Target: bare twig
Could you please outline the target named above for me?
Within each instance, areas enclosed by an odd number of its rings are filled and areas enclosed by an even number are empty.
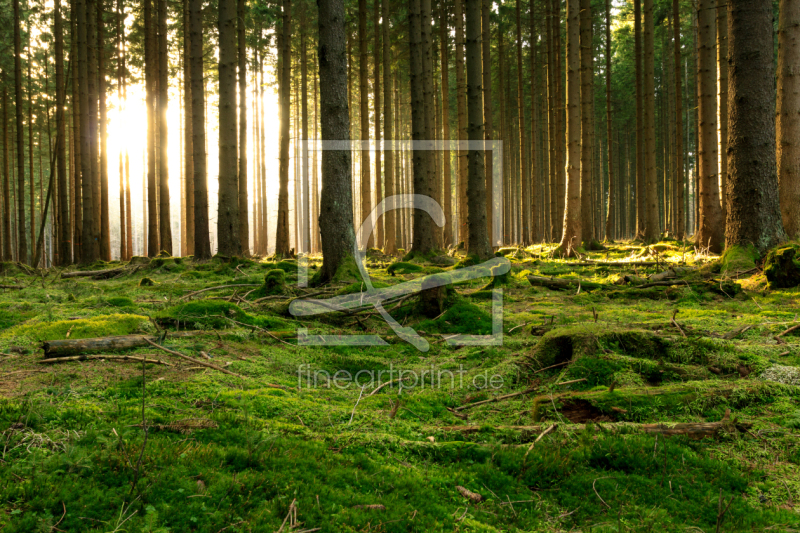
[[[604,501],[597,491],[595,485],[597,480],[606,479],[611,477],[613,476],[608,476],[604,477],[598,478],[593,481],[592,487],[594,492],[600,500],[607,508],[611,509],[611,506]]]
[[[349,420],[348,424],[349,426],[352,422],[354,415],[356,409],[362,397],[364,389],[366,385],[361,387],[360,393],[351,413],[351,416]]]
[[[148,343],[157,348],[173,355],[177,356],[201,366],[204,366],[238,378],[246,379],[246,377],[227,370],[211,363],[195,359],[173,350],[166,348],[155,343],[149,339],[146,339]]]

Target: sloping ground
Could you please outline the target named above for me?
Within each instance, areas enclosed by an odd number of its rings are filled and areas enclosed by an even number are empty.
[[[5,531],[315,531],[707,531],[800,531],[800,348],[795,332],[798,290],[764,291],[759,272],[749,273],[734,291],[713,267],[672,242],[643,258],[639,247],[624,244],[576,262],[545,260],[541,248],[504,250],[513,264],[512,275],[495,284],[504,290],[503,345],[450,347],[445,340],[458,333],[491,334],[491,294],[485,278],[459,284],[446,295],[447,311],[431,319],[418,315],[414,298],[385,305],[397,320],[429,339],[431,349],[424,353],[396,338],[376,312],[338,313],[297,321],[288,312],[288,298],[313,293],[319,298],[360,291],[360,281],[319,290],[296,288],[296,265],[291,262],[212,261],[200,264],[164,258],[97,281],[90,276],[59,279],[55,270],[38,280],[8,267],[0,284],[23,284],[27,288],[0,293],[0,428],[3,445],[0,473],[0,526]],[[41,341],[146,333],[195,363],[149,345],[110,354],[160,360],[172,366],[102,358],[42,365]],[[367,262],[377,287],[452,269],[441,257],[430,263],[418,260],[390,269],[391,258],[373,254]],[[310,334],[381,334],[388,346],[297,346],[295,330],[305,326]],[[637,288],[636,283],[686,260],[688,283]],[[650,432],[647,428],[680,428],[689,422],[713,429],[706,438]],[[578,281],[565,290],[530,285],[527,276]],[[267,273],[280,269],[285,285],[262,286]],[[200,332],[186,337],[169,337],[175,329]],[[245,380],[208,368],[209,364],[243,376]],[[120,265],[93,265],[97,271]],[[727,290],[707,290],[709,283]]]

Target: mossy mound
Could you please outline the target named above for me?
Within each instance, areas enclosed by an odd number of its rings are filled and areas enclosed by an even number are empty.
[[[464,301],[458,301],[451,306],[438,318],[422,321],[413,327],[418,331],[423,331],[427,333],[453,333],[487,335],[492,334],[492,316],[481,308],[471,303]]]
[[[149,264],[150,260],[151,259],[145,256],[132,256],[130,261],[129,262],[130,265],[145,264]]]
[[[733,246],[726,249],[720,259],[721,273],[727,276],[733,276],[754,269],[760,256],[756,248],[751,244],[746,246]]]
[[[387,273],[393,276],[397,274],[407,274],[411,273],[420,272],[424,269],[422,266],[408,262],[402,261],[391,264],[387,269]]]
[[[458,269],[476,265],[482,262],[477,256],[472,254],[465,257],[454,266],[455,269]]]
[[[285,293],[286,285],[286,272],[281,269],[272,269],[266,273],[264,281],[264,293],[267,295],[275,295]]]
[[[143,277],[138,284],[139,287],[146,287],[155,285],[155,283],[152,279],[147,277]]]
[[[102,297],[97,299],[96,304],[97,307],[115,307],[119,308],[128,307],[134,307],[135,304],[131,298],[125,297],[114,297],[102,298]]]
[[[163,251],[159,256],[151,259],[147,268],[150,270],[162,269],[168,271],[184,270],[183,259],[180,257],[174,257],[167,255],[162,255]]]
[[[259,327],[263,329],[274,329],[284,326],[285,322],[277,318],[264,316],[253,316],[247,313],[234,303],[218,300],[198,300],[170,307],[158,313],[155,318],[159,324],[177,326],[189,325],[202,329],[221,329],[239,326],[235,322]]]
[[[85,319],[73,320],[64,320],[47,323],[40,322],[21,325],[12,328],[1,336],[6,337],[27,337],[38,341],[66,339],[69,332],[69,339],[79,339],[132,334],[139,330],[142,325],[148,321],[147,317],[131,314],[108,314]]]
[[[770,289],[785,288],[790,288],[800,285],[800,265],[795,258],[798,246],[793,244],[771,250],[767,255],[764,265],[764,273],[769,283]]]
[[[362,282],[358,281],[344,287],[336,292],[337,295],[354,294],[352,293],[366,292],[366,285]],[[372,281],[373,287],[377,289],[388,287],[391,286],[386,283],[378,281]]]

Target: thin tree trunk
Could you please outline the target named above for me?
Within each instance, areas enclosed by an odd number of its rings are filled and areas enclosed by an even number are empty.
[[[447,20],[447,11],[440,1],[439,9],[440,19],[439,23],[440,29],[440,45],[441,55],[440,59],[441,81],[441,109],[442,137],[446,147],[442,152],[442,177],[444,186],[443,195],[443,205],[445,216],[445,223],[443,239],[445,247],[450,246],[453,242],[452,186],[451,169],[451,162],[449,144],[451,138],[450,134],[449,87],[449,30]]]
[[[288,190],[289,172],[290,114],[290,84],[291,62],[291,0],[282,0],[283,18],[280,44],[279,71],[280,125],[280,134],[278,214],[275,253],[286,257],[290,254],[289,231],[289,194]]]
[[[123,151],[120,150],[118,157],[120,226],[120,261],[128,260],[127,240],[126,207],[124,161]],[[116,11],[115,39],[117,70],[117,100],[121,110],[124,102],[122,94],[123,88],[123,81],[124,72],[122,50],[122,39],[123,11],[122,0],[117,0]]]
[[[762,253],[786,239],[781,219],[779,200],[775,145],[774,98],[774,70],[772,57],[773,37],[773,20],[772,3],[768,1],[728,0],[729,74],[729,138],[728,215],[725,238],[727,246],[742,245],[753,245]],[[786,15],[792,16],[792,10],[787,10]]]
[[[192,35],[190,25],[190,0],[183,0],[183,23],[184,39],[183,46],[184,130],[184,181],[185,215],[182,222],[185,226],[184,239],[182,246],[183,255],[193,255],[195,238],[194,214],[195,208],[194,200],[193,131],[193,112],[191,43]]]
[[[779,9],[780,15],[778,31],[778,72],[777,95],[777,168],[780,191],[780,200],[783,224],[789,239],[800,239],[800,76],[797,71],[800,60],[800,0],[781,0]]]
[[[645,209],[646,217],[644,237],[645,242],[649,243],[656,242],[660,236],[657,180],[655,118],[655,78],[653,0],[644,0],[644,30],[643,34],[644,46],[644,67],[643,71],[644,81],[644,119],[643,123],[644,133],[644,155],[645,175],[644,180],[646,205]]]
[[[567,28],[566,59],[567,73],[566,84],[567,101],[566,140],[567,138],[566,191],[562,237],[556,254],[568,257],[575,256],[575,250],[582,241],[581,191],[580,172],[581,151],[580,104],[580,56],[579,29],[580,7],[579,0],[567,0],[567,14],[566,18]]]
[[[206,149],[205,116],[204,80],[203,57],[203,21],[202,12],[203,0],[189,0],[190,38],[190,58],[192,113],[192,149],[194,196],[194,257],[199,260],[211,258],[211,252],[209,236],[208,201],[208,189],[206,171]]]
[[[614,237],[613,222],[614,218],[619,216],[616,211],[615,196],[617,194],[614,179],[613,155],[612,142],[612,114],[611,81],[612,72],[611,67],[611,15],[610,8],[611,0],[605,0],[605,69],[606,105],[607,149],[608,177],[608,204],[604,235],[605,241],[612,242]]]
[[[481,30],[482,64],[483,68],[482,75],[484,123],[484,133],[486,141],[492,141],[494,137],[492,98],[491,38],[491,15],[492,0],[482,0],[481,9]],[[485,163],[485,198],[487,211],[486,215],[487,232],[490,248],[498,245],[494,236],[493,217],[494,204],[493,191],[493,159],[492,144],[488,142],[484,153]]]
[[[166,0],[156,0],[158,8],[157,37],[157,43],[154,48],[158,50],[156,62],[158,66],[157,97],[156,107],[157,111],[158,139],[158,186],[159,216],[158,223],[160,244],[158,252],[165,251],[171,256],[173,252],[170,207],[168,151],[168,124],[167,120],[169,77],[167,27],[167,9]]]
[[[383,140],[393,142],[397,133],[393,128],[393,120],[391,58],[392,53],[390,35],[389,0],[381,0],[382,33],[383,95],[383,111],[384,115],[383,130]],[[385,231],[384,252],[390,255],[397,255],[397,216],[400,211],[396,209],[385,213],[384,218]],[[392,145],[384,144],[384,181],[386,198],[397,194],[395,183],[395,169],[394,162],[395,152]]]
[[[219,66],[219,195],[217,223],[218,254],[229,257],[240,255],[242,251],[239,229],[239,209],[238,180],[236,86],[237,45],[236,0],[219,0],[219,31],[220,37]]]
[[[594,132],[593,86],[594,82],[593,51],[593,37],[591,0],[580,0],[580,48],[581,84],[580,88],[581,108],[581,147],[580,172],[581,194],[582,231],[583,245],[588,250],[593,248],[594,235],[592,214],[594,210],[591,191],[593,182]]]
[[[541,240],[541,227],[540,219],[542,203],[540,201],[540,184],[538,168],[541,160],[538,139],[538,91],[537,44],[538,36],[535,26],[534,3],[530,1],[529,22],[529,40],[531,44],[530,53],[530,75],[531,81],[530,104],[531,112],[530,129],[531,133],[530,154],[530,206],[529,216],[531,217],[530,228],[530,238],[532,244]]]
[[[262,53],[259,64],[259,88],[260,110],[260,168],[261,190],[260,203],[262,216],[261,220],[262,228],[262,255],[267,255],[269,242],[267,200],[265,153],[265,127],[264,104],[264,54]]]
[[[728,105],[728,39],[727,16],[727,0],[717,0],[716,5],[717,60],[718,114],[719,164],[719,178],[721,214],[724,225],[726,217],[726,193],[727,169]]]
[[[57,139],[62,139],[57,145],[57,167],[60,219],[58,227],[58,248],[59,252],[57,264],[61,266],[69,265],[72,261],[71,238],[71,226],[69,222],[69,194],[68,177],[66,167],[66,119],[63,104],[58,106],[56,115],[57,129]],[[56,101],[60,103],[66,102],[65,93],[63,35],[63,25],[60,0],[54,0],[54,11],[55,68],[56,74]],[[4,192],[4,206],[8,212],[7,161],[5,172],[6,186]],[[5,88],[4,90],[4,149],[6,141]],[[4,245],[8,244],[10,235],[4,234]],[[4,160],[8,158],[6,153]]]
[[[698,33],[699,31],[697,62],[698,74],[697,78],[699,127],[699,159],[700,213],[697,243],[702,248],[708,247],[712,253],[718,253],[722,250],[724,235],[724,226],[719,198],[718,169],[718,145],[716,121],[716,80],[715,69],[716,65],[714,12],[715,0],[700,0],[698,7]]]
[[[21,28],[19,0],[13,0],[14,26],[13,25],[14,39],[15,109],[16,139],[17,143],[16,153],[18,186],[17,197],[18,206],[17,211],[17,262],[28,263],[27,238],[25,232],[24,185],[24,158],[23,121],[22,115],[23,111],[21,57],[21,43],[20,32]]]
[[[467,192],[468,198],[469,253],[485,261],[492,253],[488,235],[485,193],[486,183],[484,167],[485,161],[484,154],[479,150],[474,149],[475,143],[485,139],[484,124],[485,107],[483,107],[481,86],[484,80],[481,67],[487,64],[481,61],[482,36],[481,31],[481,0],[466,0],[466,24],[467,86],[470,148]]]
[[[528,165],[528,141],[526,136],[524,94],[523,89],[521,12],[520,0],[516,0],[516,38],[517,72],[517,99],[518,127],[520,143],[520,164],[519,168],[522,192],[521,197],[521,206],[522,232],[520,242],[527,246],[532,243],[530,224],[531,212],[531,188],[530,169]],[[535,76],[532,71],[529,76]]]
[[[157,56],[156,52],[157,44],[152,12],[152,0],[144,0],[145,81],[146,95],[147,117],[148,126],[147,131],[147,221],[148,226],[147,235],[147,255],[152,258],[159,254],[158,206],[157,198],[156,133],[156,128],[159,123],[156,103],[157,65]]]
[[[301,32],[300,50],[301,74],[300,90],[301,108],[301,141],[300,152],[302,159],[302,210],[301,214],[302,226],[297,229],[301,234],[298,240],[298,251],[310,253],[311,245],[310,193],[308,151],[309,128],[308,99],[308,83],[307,50],[305,24],[305,11]]]
[[[244,255],[250,256],[249,216],[247,186],[247,88],[245,22],[245,0],[237,0],[237,29],[238,63],[239,107],[238,123],[239,131],[238,156],[238,228],[241,251]]]
[[[467,141],[466,93],[467,87],[466,81],[464,49],[464,27],[463,0],[454,0],[455,27],[456,71],[457,94],[456,95],[458,120],[458,138],[460,142]],[[468,249],[468,218],[467,195],[468,163],[468,151],[459,148],[458,157],[458,202],[459,224],[458,236],[464,245],[464,249]]]
[[[683,240],[685,232],[684,191],[684,173],[683,160],[684,156],[683,133],[683,107],[681,69],[680,4],[679,0],[672,0],[674,61],[675,69],[675,132],[674,175],[673,185],[676,191],[676,219],[675,224],[676,236],[679,241]]]
[[[106,261],[111,261],[110,224],[109,203],[107,136],[106,76],[104,47],[105,41],[104,0],[97,0],[97,52],[98,74],[98,86],[97,90],[99,107],[99,171],[97,177],[100,184],[100,223],[99,246],[100,258]]]

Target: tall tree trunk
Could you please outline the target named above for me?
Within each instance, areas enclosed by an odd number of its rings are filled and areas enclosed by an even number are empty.
[[[455,27],[456,73],[457,92],[456,96],[458,120],[458,140],[462,142],[467,140],[466,93],[467,88],[465,68],[464,45],[464,27],[463,0],[454,0]],[[468,151],[459,148],[458,157],[458,198],[459,228],[458,232],[459,240],[464,243],[464,249],[468,249],[468,218],[467,195],[468,163]]]
[[[320,100],[321,138],[327,141],[350,141],[350,121],[348,113],[347,86],[347,65],[345,52],[344,7],[342,0],[318,0],[318,4]],[[347,150],[323,150],[322,155],[322,188],[320,202],[320,224],[323,261],[319,280],[322,284],[332,279],[339,268],[353,252],[355,237],[352,223],[351,152]]]
[[[184,168],[185,216],[183,222],[185,226],[185,240],[182,244],[183,255],[193,255],[195,237],[194,214],[195,206],[194,202],[193,129],[193,112],[191,44],[192,35],[190,25],[190,0],[183,0],[183,28],[184,36],[183,49],[184,103]]]
[[[157,196],[156,133],[156,128],[159,123],[156,101],[157,69],[157,42],[153,20],[152,0],[144,0],[145,82],[148,129],[147,127],[147,193],[146,197],[147,205],[147,255],[152,258],[159,254],[159,225]]]
[[[367,7],[366,0],[359,0],[358,5],[359,68],[359,92],[360,114],[360,138],[362,142],[362,149],[360,153],[360,189],[361,213],[357,225],[362,225],[372,211],[371,198],[370,151],[364,145],[369,139],[369,106],[368,69],[369,65],[368,50],[367,19]],[[362,246],[372,247],[374,238],[371,234],[368,242],[361,243]]]
[[[27,27],[29,37],[28,40],[27,84],[28,138],[29,174],[29,205],[30,217],[29,222],[31,251],[32,255],[31,260],[35,257],[36,236],[35,195],[35,176],[34,171],[33,114],[33,107],[32,72],[33,54],[31,32],[31,23],[29,17]],[[37,268],[38,265],[31,265]]]
[[[466,0],[466,25],[467,85],[470,149],[467,191],[468,199],[469,253],[485,261],[492,253],[487,228],[487,215],[485,195],[486,182],[484,166],[485,162],[484,154],[479,150],[474,149],[475,144],[485,139],[483,95],[481,86],[483,82],[482,67],[487,64],[481,60],[482,33],[481,0]]]
[[[593,210],[592,195],[594,147],[594,100],[593,89],[594,79],[593,56],[593,28],[591,0],[580,0],[580,47],[581,85],[580,89],[581,107],[581,152],[580,167],[582,230],[583,245],[588,250],[593,248],[594,244],[593,220],[592,216]]]
[[[211,258],[211,252],[209,236],[208,196],[206,152],[205,112],[203,55],[203,19],[202,12],[203,0],[189,0],[190,38],[190,56],[192,114],[192,149],[194,196],[194,257],[199,260]]]
[[[410,68],[412,141],[430,140],[428,134],[424,87],[425,83],[424,57],[425,53],[423,39],[421,5],[425,0],[409,0],[410,50]],[[414,209],[413,216],[412,252],[426,254],[437,248],[437,244],[433,220],[428,214],[419,209]],[[434,182],[433,176],[430,172],[429,152],[420,150],[412,150],[413,166],[413,190],[415,194],[425,195],[435,199]]]
[[[23,109],[21,55],[21,41],[20,32],[21,28],[19,0],[13,0],[14,24],[13,30],[14,34],[15,113],[17,151],[16,151],[18,188],[17,195],[18,206],[17,211],[17,262],[28,263],[27,237],[25,233],[24,182],[24,151],[23,128]]]
[[[580,172],[581,151],[580,64],[579,22],[580,14],[579,0],[567,0],[566,22],[567,26],[566,59],[567,73],[566,84],[567,102],[566,130],[567,148],[565,209],[564,213],[562,237],[556,255],[571,257],[575,255],[575,250],[582,241],[581,191]]]
[[[3,214],[3,261],[12,262],[11,229],[11,214],[13,207],[11,203],[10,190],[8,135],[8,92],[4,82],[2,99],[3,111]],[[6,71],[2,72],[2,81],[6,82]]]
[[[526,245],[531,244],[532,238],[530,229],[531,207],[531,186],[530,169],[528,165],[528,141],[526,136],[524,95],[523,88],[521,11],[520,0],[516,0],[516,38],[517,72],[517,101],[518,125],[520,144],[520,170],[522,194],[521,196],[522,206],[521,216],[522,220],[522,233],[520,241]],[[529,77],[533,77],[535,73],[531,72]],[[533,47],[530,52],[533,53]]]
[[[683,131],[683,108],[681,68],[681,62],[680,7],[680,0],[672,0],[673,29],[674,33],[673,40],[674,49],[675,81],[675,143],[673,185],[676,191],[676,219],[675,224],[676,236],[679,241],[683,240],[685,232],[684,191],[684,171],[683,160],[684,156]]]
[[[260,113],[260,159],[259,163],[260,167],[261,191],[260,203],[262,216],[261,222],[262,226],[262,255],[267,255],[269,242],[267,205],[265,153],[265,127],[264,104],[264,54],[262,53],[260,58],[259,67],[259,85]]]
[[[159,52],[155,62],[158,66],[157,93],[157,103],[156,101],[158,132],[158,182],[159,220],[158,224],[160,241],[159,252],[163,250],[172,255],[173,251],[171,226],[169,180],[168,149],[168,125],[167,120],[169,77],[167,26],[167,9],[166,0],[157,0],[158,11],[157,36],[157,43],[155,47]]]
[[[236,20],[236,0],[219,0],[219,39],[220,43],[219,58],[219,194],[217,236],[218,234],[218,253],[228,257],[240,255],[242,251],[242,244],[240,240],[238,211],[239,207],[237,164],[237,121],[236,98],[237,33]]]
[[[446,147],[442,152],[442,178],[444,183],[443,200],[443,205],[445,216],[444,245],[449,247],[453,242],[452,188],[450,152],[449,145],[450,138],[449,83],[449,30],[447,20],[447,11],[441,1],[438,8],[440,17],[439,26],[441,74],[441,111],[442,137]]]
[[[109,206],[108,195],[109,191],[108,180],[107,130],[106,80],[104,48],[105,44],[104,25],[104,0],[97,0],[97,51],[98,73],[98,84],[97,88],[99,107],[99,170],[97,178],[100,183],[100,222],[99,249],[101,260],[111,261],[110,225]]]
[[[644,238],[646,221],[645,215],[646,209],[645,171],[644,152],[644,101],[643,78],[642,25],[641,0],[634,0],[634,37],[636,105],[636,159],[635,163],[636,175],[636,238]]]
[[[492,96],[491,41],[491,14],[492,0],[482,0],[481,9],[481,30],[482,64],[483,68],[482,75],[484,123],[484,133],[486,141],[493,141],[494,135]],[[494,207],[493,188],[493,160],[492,143],[487,143],[486,150],[484,154],[485,164],[485,199],[487,211],[487,231],[490,247],[498,246],[494,235],[493,214]]]
[[[57,167],[60,219],[58,239],[58,248],[59,252],[57,264],[61,266],[72,264],[71,235],[71,226],[69,222],[69,194],[68,177],[66,167],[66,119],[63,104],[58,106],[56,115],[57,129],[57,139],[62,139],[57,144]],[[65,102],[63,25],[60,0],[55,0],[54,7],[55,68],[56,74],[56,102],[61,103]],[[5,111],[5,89],[4,92],[4,148],[5,146],[5,126],[6,122]],[[8,207],[7,186],[6,191],[4,206]],[[4,244],[8,242],[8,237],[4,236]],[[7,179],[7,166],[6,168],[6,181]]]
[[[531,196],[529,216],[531,217],[530,228],[530,234],[531,244],[541,240],[541,230],[542,226],[540,222],[541,209],[539,175],[538,168],[541,157],[539,150],[538,131],[538,87],[537,48],[538,35],[535,25],[534,2],[530,2],[529,20],[530,64],[531,91],[530,96],[531,117],[530,124],[531,137],[530,146],[530,178]]]
[[[98,111],[99,105],[98,62],[99,56],[97,48],[97,13],[99,0],[91,0],[86,2],[87,37],[88,55],[87,59],[88,69],[88,80],[87,84],[88,100],[88,122],[90,145],[88,156],[90,160],[91,175],[92,205],[84,204],[84,211],[92,210],[92,229],[91,238],[84,236],[86,245],[91,247],[93,260],[100,259],[101,197],[99,158],[100,152],[98,133],[99,127],[99,118]]]
[[[381,33],[379,28],[380,20],[380,10],[378,0],[376,0],[373,9],[373,26],[374,38],[373,59],[374,73],[373,84],[374,94],[373,98],[374,132],[376,145],[375,158],[375,181],[376,205],[380,203],[384,197],[385,181],[382,177],[380,141],[381,141],[381,61],[380,57],[381,53],[380,39]],[[377,221],[375,244],[379,249],[383,249],[385,240],[384,227],[385,217],[381,217]]]
[[[81,254],[81,263],[87,264],[95,261],[99,255],[99,249],[94,231],[94,185],[92,160],[96,159],[92,141],[93,131],[92,126],[97,124],[91,120],[92,111],[96,112],[96,108],[91,108],[89,96],[91,82],[89,73],[90,53],[89,38],[88,23],[91,18],[85,0],[78,0],[78,46],[81,56],[80,76],[81,144],[81,205],[82,209]]]
[[[727,18],[727,5],[726,0],[717,0],[716,5],[717,61],[718,85],[718,114],[719,164],[720,201],[723,224],[726,218],[727,162],[728,113],[728,41]]]
[[[725,238],[727,246],[742,245],[753,245],[762,253],[786,239],[780,212],[776,163],[774,110],[773,23],[772,3],[768,1],[728,0],[729,72],[729,133],[728,144],[729,160],[727,225]],[[792,17],[792,10],[787,10],[786,15]]]
[[[290,113],[290,84],[291,62],[291,0],[282,0],[283,13],[279,57],[279,98],[280,102],[279,179],[278,214],[275,253],[286,257],[290,254],[289,231],[289,195],[288,191],[289,171]]]
[[[118,159],[119,189],[120,245],[120,261],[128,260],[126,212],[125,177],[124,168],[125,170],[123,150],[119,150]],[[123,64],[122,39],[123,11],[122,0],[117,0],[115,22],[115,39],[117,76],[117,100],[121,110],[124,102],[123,95],[123,86],[124,68]]]
[[[244,255],[250,255],[249,217],[247,187],[247,96],[246,92],[247,86],[245,24],[245,0],[237,0],[237,26],[239,107],[238,177],[238,228],[241,251]]]
[[[556,109],[557,103],[556,88],[557,78],[555,54],[555,36],[553,30],[554,25],[553,18],[558,16],[554,13],[553,4],[550,0],[544,0],[547,12],[546,21],[547,63],[547,81],[548,85],[547,93],[548,129],[549,173],[548,188],[550,225],[548,227],[548,236],[551,241],[555,240],[559,234],[557,227],[558,221],[558,212],[556,194],[558,175],[557,138]]]
[[[71,55],[74,59],[71,64],[73,80],[72,87],[72,133],[74,153],[72,154],[73,162],[73,180],[71,184],[72,212],[71,218],[72,226],[72,235],[73,263],[82,259],[82,248],[82,174],[83,162],[82,151],[82,128],[81,124],[83,109],[83,102],[81,94],[85,83],[84,72],[80,70],[82,62],[86,59],[77,45],[81,38],[80,30],[77,22],[81,15],[78,4],[78,0],[72,0],[71,9]],[[84,6],[83,16],[85,19],[85,4]],[[85,33],[82,39],[85,45]]]
[[[301,81],[300,86],[301,96],[301,144],[300,151],[302,159],[302,228],[297,229],[302,232],[301,238],[298,238],[298,242],[302,242],[302,246],[298,245],[298,249],[310,254],[311,243],[310,193],[308,151],[309,127],[308,98],[307,50],[305,24],[305,12],[303,12],[304,22],[302,26],[300,48],[301,58]]]
[[[645,209],[646,215],[644,238],[645,242],[650,243],[658,241],[660,234],[658,200],[656,156],[655,111],[655,77],[653,0],[644,0],[644,30],[643,34],[644,46],[644,120],[643,124],[644,132],[645,197],[646,205]]]
[[[699,173],[700,213],[697,243],[699,247],[708,247],[711,252],[718,253],[722,250],[724,235],[724,226],[719,198],[718,169],[718,145],[716,121],[716,81],[715,68],[716,64],[715,43],[715,0],[700,0],[698,7],[698,46],[697,63],[698,73],[697,77],[699,128]]]
[[[393,130],[393,120],[391,58],[392,53],[390,31],[389,0],[381,0],[382,36],[383,92],[383,112],[384,116],[383,129],[383,140],[393,142],[398,133]],[[397,252],[397,216],[399,211],[395,209],[386,213],[384,217],[385,233],[384,252],[394,256]],[[396,194],[394,158],[395,152],[392,145],[384,144],[384,172],[385,196],[390,197]]]
[[[800,76],[797,71],[800,55],[800,0],[781,0],[779,9],[780,15],[778,31],[778,72],[777,95],[777,168],[780,191],[780,203],[784,228],[790,239],[800,239]]]
[[[432,19],[431,0],[420,0],[420,15],[422,54],[422,83],[423,101],[425,112],[424,116],[425,140],[436,140],[436,121],[437,115],[435,98],[434,75],[434,63],[432,31]],[[441,205],[441,177],[438,171],[436,152],[432,151],[425,152],[428,184],[428,190],[426,194],[435,200]],[[441,230],[432,227],[437,248],[441,248],[443,243]]]
[[[616,185],[614,179],[615,177],[613,163],[612,132],[612,114],[611,81],[612,72],[611,67],[611,13],[610,8],[611,0],[605,0],[605,74],[606,96],[606,117],[608,180],[608,204],[604,235],[605,241],[612,242],[614,235],[613,222],[614,218],[619,216],[617,212],[617,206],[615,205]]]

